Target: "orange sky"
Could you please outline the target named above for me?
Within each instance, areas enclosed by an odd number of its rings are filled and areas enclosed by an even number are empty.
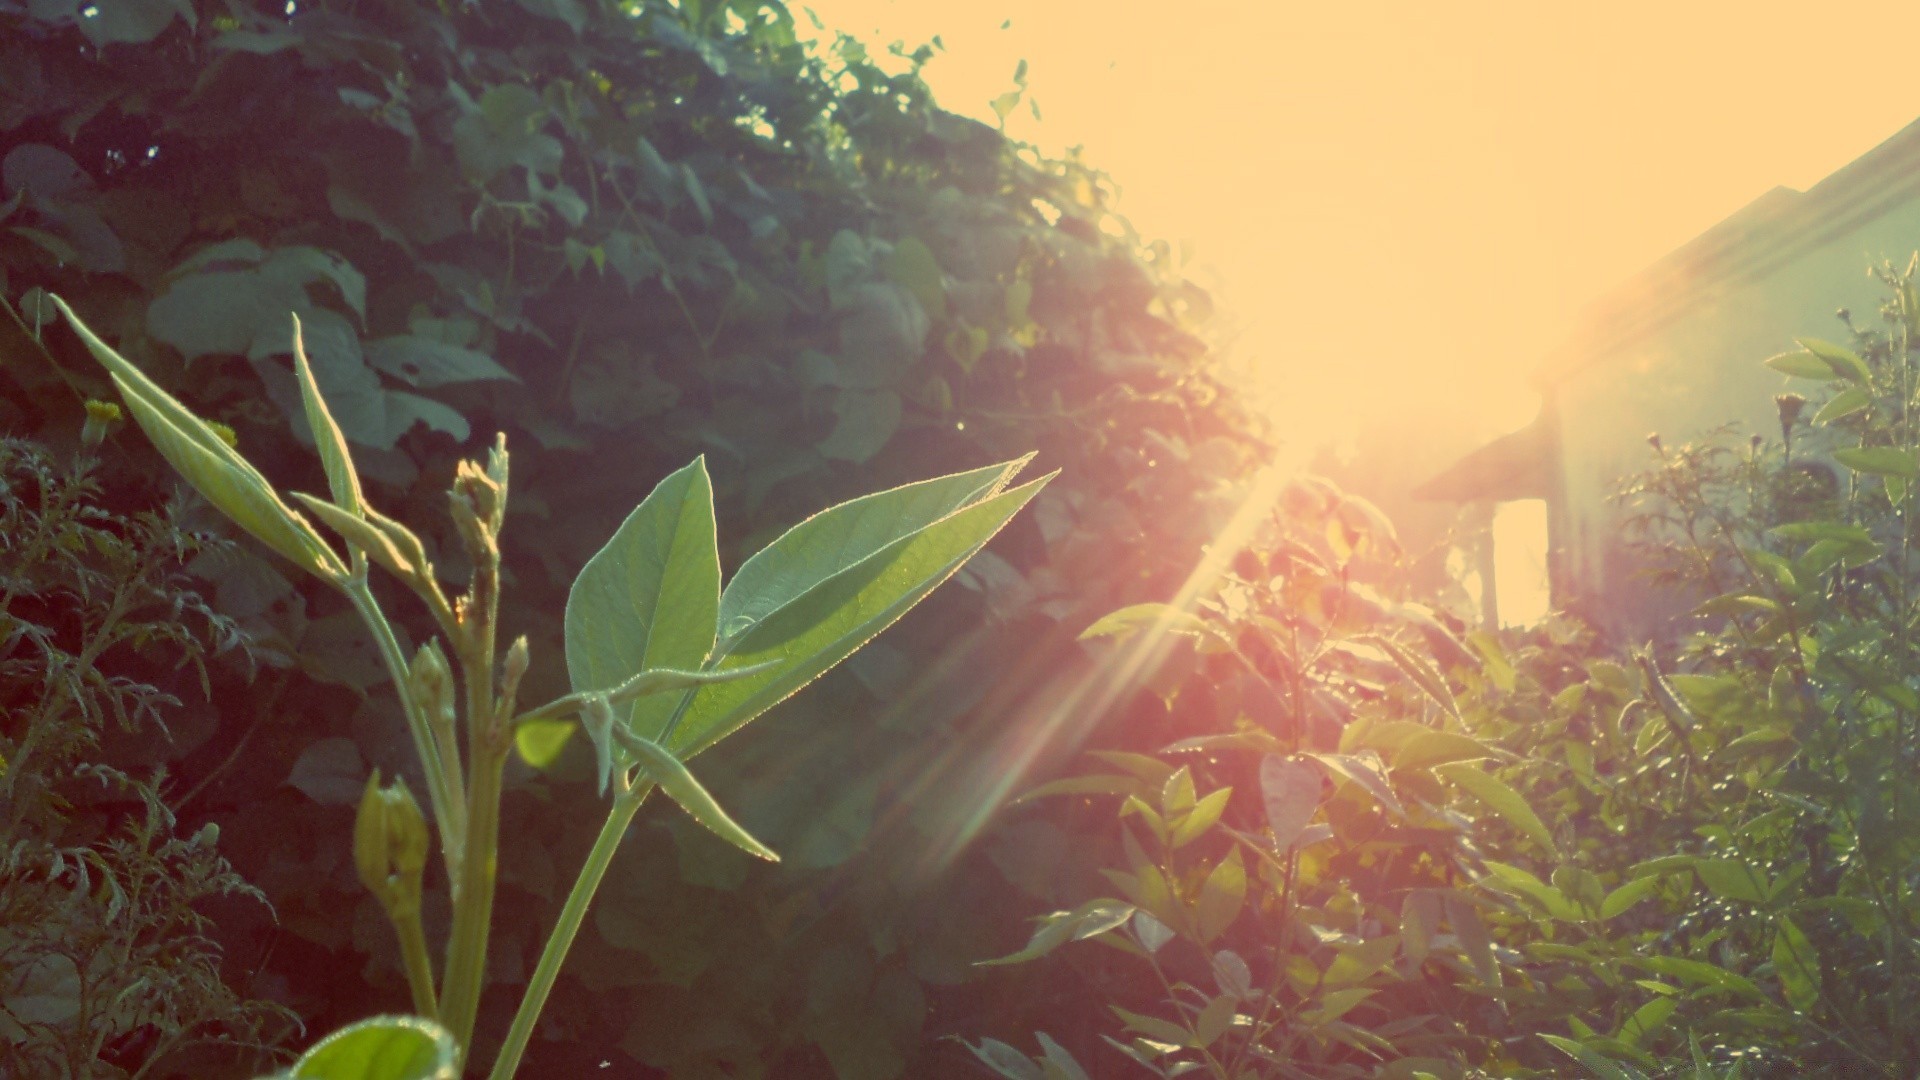
[[[1192,0],[1172,5],[1130,0],[817,0],[807,5],[828,25],[877,43],[942,36],[947,50],[925,72],[945,106],[992,121],[987,101],[1010,86],[1015,62],[1027,58],[1041,121],[1020,112],[1008,130],[1053,151],[1077,144],[1121,186],[1121,208],[1148,236],[1190,240],[1244,334],[1235,350],[1282,392],[1276,407],[1298,445],[1342,437],[1400,410],[1439,402],[1489,433],[1525,422],[1533,408],[1523,377],[1587,305],[1614,284],[1779,183],[1803,189],[1920,116],[1908,54],[1920,37],[1920,4],[1795,4],[1659,2],[1466,4]]]

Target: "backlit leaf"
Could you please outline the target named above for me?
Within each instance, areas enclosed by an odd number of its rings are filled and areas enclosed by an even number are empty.
[[[292,1080],[457,1080],[459,1051],[451,1034],[432,1021],[412,1016],[378,1016],[341,1028],[314,1045],[280,1076]]]
[[[1551,855],[1558,855],[1551,833],[1533,809],[1520,794],[1503,781],[1469,763],[1454,763],[1438,767],[1433,771],[1458,785],[1487,807],[1529,836]]]
[[[984,498],[1003,484],[1015,464],[887,492],[840,506],[807,520],[742,566],[720,602],[724,670],[773,661],[767,673],[697,690],[670,744],[691,757],[798,690],[886,628],[965,563],[1049,481],[1051,476]],[[956,501],[973,503],[928,522],[925,517]]]
[[[564,617],[567,668],[575,691],[611,690],[646,669],[696,669],[706,662],[714,641],[721,586],[711,488],[702,458],[662,480],[585,565],[571,587]],[[635,732],[656,739],[680,704],[677,696],[656,695],[639,698],[620,713]]]

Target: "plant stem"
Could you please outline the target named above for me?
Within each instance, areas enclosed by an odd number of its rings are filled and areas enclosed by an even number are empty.
[[[467,631],[456,643],[466,691],[468,750],[471,773],[466,794],[465,843],[461,855],[442,991],[442,1022],[456,1040],[463,1069],[470,1047],[484,981],[497,868],[498,840],[503,772],[513,739],[508,717],[501,714],[513,706],[494,700],[494,676],[500,560],[492,535],[484,536],[485,550],[475,552],[477,562],[462,621]]]
[[[646,780],[617,796],[606,820],[560,912],[556,925],[550,934],[492,1070],[489,1080],[511,1080],[525,1051],[538,1018],[588,908],[634,815],[654,785]]]
[[[411,991],[414,1013],[429,1019],[437,1019],[438,1013],[431,961],[417,905],[409,911],[389,911],[390,918],[401,946],[403,965]]]
[[[441,1022],[455,1036],[463,1064],[469,1049],[484,980],[496,873],[500,799],[505,754],[488,753],[474,761],[469,792],[467,842],[446,957]]]
[[[440,756],[425,712],[412,694],[408,677],[408,663],[388,622],[363,576],[347,583],[342,589],[373,635],[403,708],[408,727],[425,773],[430,804],[441,838],[441,845],[450,881],[458,881],[458,858],[464,830],[456,815],[460,812],[457,793],[449,791]]]

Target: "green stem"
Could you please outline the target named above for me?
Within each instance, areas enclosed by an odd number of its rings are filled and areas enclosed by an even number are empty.
[[[430,957],[418,909],[416,905],[410,910],[388,912],[401,946],[403,965],[409,985],[415,1014],[430,1019],[437,1019],[438,1011]]]
[[[468,831],[446,960],[441,1019],[458,1044],[463,1065],[469,1051],[484,979],[496,874],[501,790],[506,754],[489,752],[475,758],[468,801]]]
[[[442,761],[429,718],[410,690],[408,663],[390,626],[363,577],[347,581],[342,589],[373,635],[401,703],[426,778],[431,809],[441,836],[441,845],[450,881],[458,881],[458,853],[461,849],[464,830],[457,793],[449,791]]]
[[[654,785],[649,780],[619,794],[564,904],[556,924],[547,941],[492,1070],[489,1080],[511,1080],[527,1047],[535,1025],[588,908],[634,815]]]

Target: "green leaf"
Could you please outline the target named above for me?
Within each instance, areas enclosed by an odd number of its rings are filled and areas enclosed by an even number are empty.
[[[537,719],[519,724],[514,731],[516,750],[526,763],[538,769],[548,768],[556,760],[574,731],[575,725],[570,721]]]
[[[1172,847],[1177,849],[1199,838],[1218,821],[1225,809],[1232,792],[1231,786],[1213,791],[1199,800],[1182,816],[1173,825],[1169,842]]]
[[[964,1046],[997,1075],[1008,1080],[1044,1080],[1041,1068],[1011,1045],[992,1038],[984,1038],[978,1045],[960,1040]]]
[[[1872,447],[1851,447],[1838,449],[1833,452],[1834,459],[1857,472],[1908,479],[1920,478],[1920,463],[1916,463],[1914,455],[1903,449],[1876,446]]]
[[[1473,965],[1484,983],[1494,986],[1500,985],[1500,973],[1493,951],[1491,937],[1472,900],[1454,891],[1449,891],[1441,895],[1448,922],[1464,954]]]
[[[418,388],[432,388],[446,385],[482,381],[518,381],[515,376],[483,353],[420,334],[409,334],[370,341],[364,345],[365,361],[374,368]]]
[[[1820,999],[1820,969],[1818,956],[1811,942],[1790,918],[1783,916],[1779,918],[1771,955],[1775,970],[1788,1003],[1797,1011],[1804,1014],[1812,1010]]]
[[[1079,634],[1079,640],[1113,636],[1128,636],[1141,630],[1151,628],[1161,632],[1201,635],[1209,632],[1207,624],[1199,616],[1170,604],[1150,602],[1132,605],[1109,613],[1094,622]]]
[[[1830,521],[1803,521],[1786,523],[1772,527],[1768,532],[1782,539],[1807,542],[1828,540],[1857,545],[1874,543],[1872,533],[1865,527]]]
[[[864,463],[880,453],[898,428],[903,408],[899,394],[891,390],[842,390],[836,396],[833,407],[836,418],[835,427],[815,447],[827,459]]]
[[[1391,753],[1391,764],[1394,769],[1420,769],[1453,762],[1479,760],[1492,756],[1492,750],[1478,740],[1453,732],[1434,730],[1425,730],[1410,736]],[[1575,689],[1581,688],[1581,684],[1576,684]]]
[[[1268,754],[1262,760],[1259,777],[1266,817],[1274,836],[1276,849],[1285,851],[1297,841],[1316,811],[1320,801],[1322,777],[1318,770],[1302,762]]]
[[[1836,376],[1863,384],[1870,381],[1871,373],[1865,361],[1850,349],[1816,338],[1800,338],[1796,341],[1806,350],[1828,365]]]
[[[1830,399],[1817,411],[1812,419],[1812,423],[1817,426],[1829,424],[1867,409],[1872,404],[1872,396],[1869,390],[1863,387],[1850,387]]]
[[[1768,892],[1765,873],[1738,858],[1695,857],[1690,862],[1702,881],[1716,896],[1757,904],[1765,904]]]
[[[1323,753],[1305,753],[1304,756],[1319,762],[1335,774],[1357,784],[1372,795],[1381,806],[1399,817],[1405,817],[1404,807],[1388,785],[1379,765],[1377,756],[1370,752],[1365,755],[1354,755]]]
[[[741,566],[720,603],[722,670],[777,661],[768,673],[698,690],[670,744],[691,757],[812,681],[892,623],[959,568],[1051,479],[1051,475],[1009,491],[998,491],[1018,462],[909,486],[846,503],[808,519]]]
[[[1201,944],[1209,944],[1223,933],[1239,914],[1244,904],[1247,888],[1247,878],[1239,849],[1236,845],[1209,873],[1204,881],[1194,908],[1195,929]]]
[[[451,1034],[435,1023],[417,1016],[376,1016],[339,1029],[314,1045],[280,1076],[292,1080],[457,1080],[459,1051]]]
[[[1090,901],[1071,911],[1058,911],[1042,918],[1026,946],[1014,953],[998,958],[977,962],[975,966],[1000,966],[1020,963],[1043,956],[1069,941],[1084,940],[1115,929],[1127,923],[1137,910],[1131,905],[1117,900],[1104,898]]]
[[[1832,381],[1842,378],[1829,363],[1807,350],[1800,350],[1776,355],[1764,361],[1766,366],[1789,376],[1818,381]]]
[[[1044,1032],[1035,1032],[1036,1038],[1042,1048],[1045,1061],[1058,1070],[1059,1080],[1091,1080],[1085,1070],[1069,1052]],[[1053,1075],[1050,1071],[1048,1080],[1055,1080]]]
[[[771,861],[778,862],[780,856],[753,837],[727,814],[680,760],[656,742],[616,727],[614,736],[646,773],[675,802],[700,824],[716,835],[751,855]]]
[[[313,435],[335,505],[348,514],[358,518],[362,514],[363,498],[360,482],[343,434],[331,414],[315,380],[305,349],[300,321],[297,315],[292,315],[292,348],[303,407],[311,431]]]
[[[1204,1048],[1219,1040],[1232,1026],[1237,1010],[1237,1000],[1227,994],[1215,997],[1204,1006],[1193,1022],[1196,1043],[1199,1048]]]
[[[1633,1068],[1614,1061],[1586,1048],[1577,1041],[1559,1036],[1542,1033],[1540,1037],[1588,1069],[1601,1080],[1646,1080],[1645,1075]]]
[[[1430,698],[1457,720],[1460,716],[1460,711],[1451,691],[1436,671],[1429,665],[1390,639],[1375,635],[1366,635],[1356,640],[1384,651],[1395,665]]]
[[[1558,854],[1550,831],[1521,795],[1506,783],[1470,764],[1462,762],[1439,766],[1434,771],[1464,789],[1476,799],[1530,837],[1551,855]]]
[[[304,518],[283,503],[263,476],[199,418],[94,334],[57,295],[51,299],[98,361],[105,365],[135,418],[161,455],[205,498],[247,532],[303,569],[330,580],[346,572],[341,560]]]
[[[611,539],[585,565],[571,587],[563,620],[569,676],[576,691],[611,690],[646,669],[699,669],[713,649],[720,592],[720,573],[710,481],[702,457],[662,480],[618,528]],[[623,715],[633,732],[657,739],[680,704],[675,698],[652,695],[636,699]]]
[[[1369,988],[1351,987],[1333,991],[1322,996],[1317,1006],[1302,1013],[1299,1017],[1303,1023],[1315,1027],[1335,1022],[1357,1005],[1374,995],[1377,991]]]
[[[938,317],[945,315],[947,310],[947,297],[942,273],[931,249],[916,237],[909,236],[902,239],[895,244],[887,266],[887,275],[894,282],[906,288],[915,298],[928,315]]]
[[[1611,919],[1625,912],[1653,893],[1658,887],[1660,879],[1656,877],[1646,877],[1630,881],[1610,891],[1601,903],[1598,914],[1602,920]]]

